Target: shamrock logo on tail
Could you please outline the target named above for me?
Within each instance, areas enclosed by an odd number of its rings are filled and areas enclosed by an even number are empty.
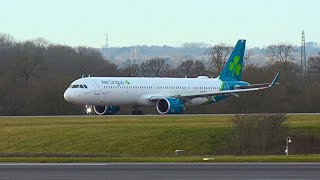
[[[238,64],[240,60],[240,56],[235,56],[233,62],[231,62],[229,67],[229,71],[232,71],[232,76],[233,78],[235,73],[238,77],[240,75],[241,67],[243,67],[239,64]]]

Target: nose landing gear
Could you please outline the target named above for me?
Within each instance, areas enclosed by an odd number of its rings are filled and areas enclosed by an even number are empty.
[[[86,114],[89,115],[91,114],[92,110],[92,106],[91,105],[87,105],[85,106],[86,110]]]

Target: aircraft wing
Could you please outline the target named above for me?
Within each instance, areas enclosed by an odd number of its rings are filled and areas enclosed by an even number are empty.
[[[271,86],[271,87],[280,84],[277,82],[279,77],[280,73],[278,72],[274,79],[271,83],[265,83],[257,84],[253,84],[246,86],[236,86],[235,89],[245,89],[256,88],[260,88],[267,87]]]
[[[240,87],[233,90],[216,91],[216,92],[191,93],[176,95],[169,96],[169,97],[176,98],[182,98],[182,99],[186,98],[190,99],[200,97],[205,97],[211,99],[213,98],[211,97],[217,95],[221,95],[228,94],[233,95],[238,97],[238,95],[237,93],[245,92],[262,90],[267,89],[271,87],[273,87],[279,83],[277,83],[280,74],[279,71],[271,83],[256,84],[247,86],[244,86],[244,88],[240,88]],[[157,96],[151,96],[149,100],[156,100],[162,98],[168,98],[168,96],[159,96],[155,95]]]

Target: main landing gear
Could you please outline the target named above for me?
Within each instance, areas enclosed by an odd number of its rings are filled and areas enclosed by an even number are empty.
[[[143,111],[139,110],[133,110],[132,113],[132,115],[143,115]]]

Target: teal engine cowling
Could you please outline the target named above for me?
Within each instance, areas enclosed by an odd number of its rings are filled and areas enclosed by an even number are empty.
[[[117,113],[118,111],[119,113],[120,107],[118,106],[94,106],[94,110],[96,114],[101,115],[112,115]]]
[[[170,98],[162,98],[158,100],[156,104],[157,111],[161,114],[179,114],[183,113],[184,109],[184,103],[182,99]]]

